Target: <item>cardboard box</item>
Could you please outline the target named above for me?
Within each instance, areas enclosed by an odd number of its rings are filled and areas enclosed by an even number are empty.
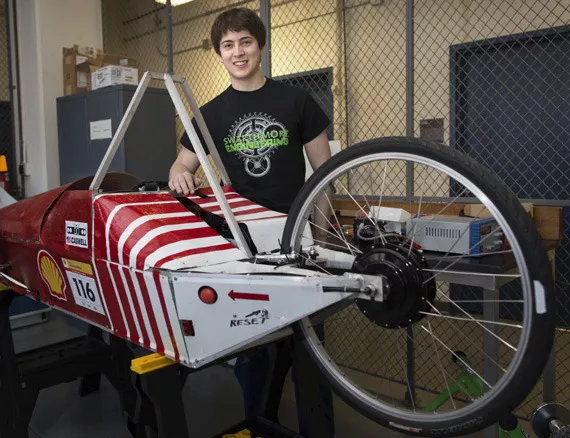
[[[114,65],[118,66],[138,68],[138,62],[136,59],[112,54],[103,54],[103,66]]]
[[[94,90],[105,87],[120,84],[138,85],[139,80],[137,68],[119,66],[115,65],[111,65],[102,67],[91,73],[91,88]]]
[[[103,66],[103,57],[104,53],[102,49],[86,46],[75,45],[68,48],[63,48],[62,52],[63,56],[63,79],[64,95],[68,95],[80,92],[88,91],[90,88],[90,72],[95,70]]]
[[[78,83],[87,83],[87,90],[97,89],[92,87],[93,73],[103,67],[108,66],[121,66],[137,68],[138,64],[137,60],[133,58],[129,58],[111,54],[103,54],[102,66],[94,63],[93,64],[85,62],[77,66],[78,74]],[[139,78],[137,75],[137,84]]]
[[[138,62],[136,59],[113,54],[107,54],[101,49],[89,46],[74,45],[71,47],[63,48],[63,57],[64,95],[68,95],[92,90],[92,74],[101,68],[107,66],[118,66],[138,69]],[[137,75],[137,84],[138,82],[138,73]]]

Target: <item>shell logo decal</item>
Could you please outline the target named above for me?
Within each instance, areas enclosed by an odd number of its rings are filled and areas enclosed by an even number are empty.
[[[53,257],[45,250],[40,250],[37,257],[38,269],[43,280],[47,285],[51,295],[62,300],[67,300],[65,292],[66,286],[62,273]]]

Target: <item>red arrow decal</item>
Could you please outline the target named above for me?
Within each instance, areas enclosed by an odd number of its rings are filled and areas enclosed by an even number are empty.
[[[269,301],[269,295],[265,294],[246,293],[242,292],[234,292],[232,289],[229,294],[229,297],[233,300],[239,299],[252,300],[265,301]]]

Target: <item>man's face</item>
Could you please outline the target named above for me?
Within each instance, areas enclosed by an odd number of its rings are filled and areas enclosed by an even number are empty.
[[[220,56],[221,60],[231,77],[240,80],[250,79],[256,74],[260,67],[262,52],[257,41],[250,32],[246,30],[237,32],[229,31],[223,35],[220,44]]]

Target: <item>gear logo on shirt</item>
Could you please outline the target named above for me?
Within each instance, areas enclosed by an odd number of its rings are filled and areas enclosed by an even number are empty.
[[[245,115],[239,118],[230,129],[230,133],[228,137],[224,138],[224,145],[228,153],[236,153],[244,162],[246,172],[251,176],[256,177],[261,177],[267,174],[271,167],[271,157],[276,151],[278,147],[288,146],[289,142],[288,131],[283,124],[277,121],[272,117],[267,114],[254,112]]]

